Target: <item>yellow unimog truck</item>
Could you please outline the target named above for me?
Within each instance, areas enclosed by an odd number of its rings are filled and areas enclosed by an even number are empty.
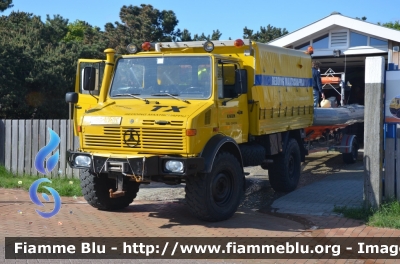
[[[106,60],[79,59],[75,92],[66,94],[66,101],[74,107],[74,129],[80,140],[80,149],[68,150],[67,157],[69,165],[80,170],[80,177],[83,194],[89,204],[101,210],[113,210],[127,207],[135,198],[141,184],[147,184],[153,181],[169,184],[185,184],[187,206],[196,217],[209,221],[218,221],[230,218],[236,211],[245,188],[244,166],[260,166],[268,171],[269,180],[273,190],[287,192],[295,189],[299,180],[302,162],[307,154],[303,140],[305,136],[303,128],[309,127],[313,121],[313,97],[311,73],[311,57],[304,52],[238,39],[225,41],[205,41],[154,43],[145,42],[140,48],[131,44],[127,48],[131,54],[117,56],[112,48],[105,50]]]

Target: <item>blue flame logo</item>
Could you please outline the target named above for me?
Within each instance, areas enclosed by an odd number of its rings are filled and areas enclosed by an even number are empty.
[[[39,150],[36,156],[35,161],[35,167],[40,173],[45,174],[52,171],[58,163],[59,157],[59,151],[57,150],[53,155],[49,157],[46,163],[46,169],[44,166],[45,160],[48,155],[57,148],[60,142],[60,138],[57,133],[52,130],[53,129],[48,128],[50,139],[48,144]],[[44,218],[49,218],[57,214],[61,207],[61,200],[58,192],[52,188],[44,186],[51,194],[54,200],[54,209],[50,212],[43,212],[36,209],[37,213]],[[43,182],[47,182],[52,183],[49,179],[45,178],[41,178],[32,183],[29,189],[29,195],[32,202],[39,206],[44,206],[42,202],[39,199],[37,195],[38,186]],[[43,199],[48,202],[49,198],[46,193],[42,193]]]
[[[54,209],[50,212],[43,212],[36,209],[37,213],[44,218],[49,218],[57,214],[59,211],[61,207],[61,199],[57,191],[50,187],[44,186],[51,194],[53,196],[54,202]],[[32,183],[32,184],[29,189],[29,195],[32,202],[39,206],[44,206],[42,202],[39,199],[37,195],[37,190],[39,185],[43,182],[47,182],[51,183],[50,179],[45,178],[41,178]],[[47,194],[42,192],[42,196],[48,203],[49,199],[49,198]]]
[[[56,149],[60,142],[60,137],[52,129],[48,128],[48,129],[50,136],[50,140],[48,144],[39,150],[35,159],[35,166],[38,171],[43,174],[47,173],[45,168],[44,167],[45,158],[54,150]],[[46,165],[48,172],[52,171],[57,164],[59,159],[59,151],[56,151],[55,154],[49,157],[46,163]]]

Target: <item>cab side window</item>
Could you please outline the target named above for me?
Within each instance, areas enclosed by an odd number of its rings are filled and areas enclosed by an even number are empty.
[[[218,65],[218,90],[219,98],[233,98],[237,96],[235,93],[235,72],[238,67],[236,64],[232,63],[221,63],[219,64]]]
[[[80,75],[79,86],[79,93],[82,94],[86,94],[99,95],[103,77],[105,64],[104,62],[96,63],[81,62],[79,66],[80,72],[79,77]],[[92,91],[88,91],[83,89],[84,83],[82,76],[83,78],[83,72],[85,68],[86,67],[92,67],[96,69],[95,74],[95,89]]]

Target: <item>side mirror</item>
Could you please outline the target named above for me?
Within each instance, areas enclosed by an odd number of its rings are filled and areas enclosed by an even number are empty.
[[[66,93],[65,97],[65,101],[68,103],[76,104],[78,101],[78,93],[74,92],[68,92],[70,93]]]
[[[247,78],[247,71],[244,69],[237,69],[235,72],[235,93],[238,95],[247,93],[248,89]]]
[[[83,70],[82,82],[83,86],[83,90],[91,91],[95,90],[96,76],[96,68],[92,67],[85,67]]]

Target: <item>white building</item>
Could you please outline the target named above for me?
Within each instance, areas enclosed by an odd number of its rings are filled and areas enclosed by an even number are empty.
[[[400,64],[399,45],[400,47],[400,31],[388,28],[357,19],[344,16],[339,13],[335,12],[324,18],[268,43],[275,46],[305,50],[311,45],[314,49],[313,59],[321,62],[321,74],[325,73],[329,68],[336,72],[345,72],[345,82],[351,84],[351,91],[346,94],[347,103],[363,103],[364,90],[365,58],[371,56],[382,56],[386,59],[386,64],[391,63]],[[333,95],[335,92],[326,85],[325,90],[328,95]]]

